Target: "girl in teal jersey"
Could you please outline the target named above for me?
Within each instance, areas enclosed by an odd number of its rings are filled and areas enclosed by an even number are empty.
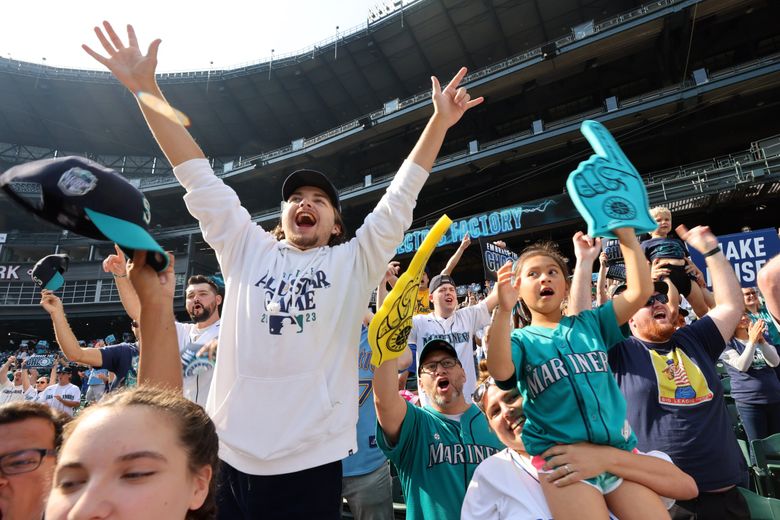
[[[564,316],[560,308],[568,292],[568,269],[562,256],[550,245],[542,244],[529,247],[518,257],[514,270],[509,262],[498,271],[500,304],[494,315],[488,340],[488,368],[500,388],[508,389],[516,385],[522,394],[526,418],[521,439],[541,474],[555,470],[568,472],[576,479],[577,469],[564,465],[562,471],[550,456],[556,446],[587,442],[633,450],[636,440],[625,420],[626,405],[607,363],[607,349],[623,339],[619,327],[644,305],[666,298],[666,293],[654,295],[648,266],[632,228],[613,230],[618,237],[625,261],[628,288],[613,300],[593,310],[585,311],[575,316]],[[555,519],[607,518],[609,509],[623,520],[638,518],[668,518],[668,513],[655,493],[639,483],[626,481],[608,472],[566,487],[540,477],[545,497]],[[511,332],[509,318],[519,295],[531,312],[531,325]],[[575,247],[585,250],[596,247],[590,237],[579,232],[575,237]],[[540,457],[544,452],[548,460]]]

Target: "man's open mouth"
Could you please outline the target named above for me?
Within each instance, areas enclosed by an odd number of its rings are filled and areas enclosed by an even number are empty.
[[[449,379],[445,378],[440,378],[437,382],[437,388],[443,392],[447,391],[450,385]]]
[[[653,318],[656,319],[666,319],[667,315],[665,311],[661,310],[659,310],[653,312]]]
[[[302,227],[312,227],[317,224],[316,217],[312,214],[307,212],[301,211],[296,215],[295,222],[297,226]]]

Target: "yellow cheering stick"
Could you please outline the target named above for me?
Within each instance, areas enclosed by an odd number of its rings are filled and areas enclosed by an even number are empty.
[[[372,351],[371,363],[378,367],[384,362],[400,356],[407,344],[409,334],[411,330],[413,317],[419,285],[425,266],[436,246],[453,221],[444,214],[431,229],[414,256],[409,267],[400,277],[369,325],[368,338]]]

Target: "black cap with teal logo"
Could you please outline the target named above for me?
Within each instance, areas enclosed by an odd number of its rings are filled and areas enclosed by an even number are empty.
[[[33,268],[31,274],[32,280],[40,287],[47,290],[54,291],[58,290],[64,283],[64,274],[68,268],[70,259],[67,254],[53,254],[45,257],[38,261]]]
[[[126,179],[113,170],[88,159],[74,156],[40,160],[13,167],[0,175],[0,185],[13,200],[43,219],[84,236],[98,240],[109,240],[117,243],[131,259],[136,249],[149,251],[154,254],[147,255],[147,263],[158,271],[164,270],[168,264],[168,258],[163,249],[148,232],[151,216],[149,203],[142,193]],[[14,191],[12,182],[35,183],[41,186],[41,196],[39,200],[24,197]]]

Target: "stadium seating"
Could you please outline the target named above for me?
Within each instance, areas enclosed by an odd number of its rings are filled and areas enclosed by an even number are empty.
[[[748,504],[751,517],[754,520],[780,520],[780,500],[761,496],[745,488],[738,488],[740,492],[745,498]]]
[[[780,491],[780,433],[769,436],[764,439],[759,439],[751,441],[751,447],[753,456],[755,463],[754,469],[756,476],[756,482],[759,494],[766,497],[773,497],[777,498]]]

